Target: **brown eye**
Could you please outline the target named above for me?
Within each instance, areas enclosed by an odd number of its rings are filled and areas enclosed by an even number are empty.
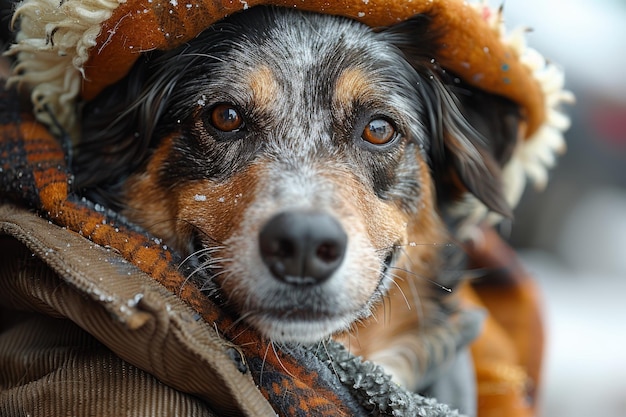
[[[240,129],[243,125],[243,119],[236,108],[232,105],[224,102],[223,104],[219,104],[214,107],[211,112],[210,117],[211,124],[217,129],[224,132],[232,132]]]
[[[382,145],[387,143],[391,141],[396,135],[396,131],[393,125],[388,121],[384,119],[372,119],[366,126],[363,132],[361,137],[366,141],[372,144],[377,145]]]

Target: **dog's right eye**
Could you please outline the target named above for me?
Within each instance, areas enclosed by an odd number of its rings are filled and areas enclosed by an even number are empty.
[[[223,132],[234,132],[241,129],[244,124],[243,118],[236,107],[228,103],[222,103],[213,107],[210,112],[210,122],[213,127]]]
[[[383,118],[377,118],[370,121],[365,127],[362,133],[362,139],[374,145],[383,145],[389,143],[396,137],[397,133],[395,128],[391,122]]]

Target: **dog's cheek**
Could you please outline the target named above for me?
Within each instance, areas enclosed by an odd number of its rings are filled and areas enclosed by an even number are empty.
[[[148,162],[146,169],[131,176],[125,183],[123,192],[127,206],[122,212],[128,219],[137,224],[156,236],[163,239],[171,246],[180,249],[181,241],[176,225],[177,211],[177,195],[176,191],[167,190],[159,181],[161,169],[170,154],[172,142],[168,137],[155,151]]]
[[[363,211],[361,215],[365,220],[371,240],[379,248],[389,244],[389,236],[394,236],[393,244],[401,244],[405,246],[412,242],[432,242],[438,235],[439,228],[435,202],[435,195],[433,181],[430,168],[423,158],[418,148],[413,146],[408,146],[404,154],[395,167],[395,177],[388,182],[392,184],[382,197],[377,193],[362,192],[363,203],[359,204],[359,208]]]
[[[371,195],[362,199],[369,201],[358,205],[365,219],[370,239],[377,248],[383,248],[393,244],[398,255],[392,272],[394,276],[403,276],[402,281],[416,281],[411,286],[419,289],[424,280],[416,279],[416,277],[430,277],[434,268],[438,266],[438,252],[442,245],[448,243],[450,238],[436,208],[436,193],[431,171],[428,165],[422,158],[418,150],[413,154],[408,155],[399,168],[402,172],[395,186],[384,199],[375,198]],[[405,278],[402,270],[412,271]],[[396,239],[390,242],[391,238]]]
[[[389,251],[396,245],[402,243],[406,237],[406,226],[409,220],[406,214],[395,205],[388,202],[382,201],[373,195],[364,197],[365,201],[369,200],[369,204],[360,205],[358,208],[361,212],[360,216],[362,217],[369,239],[376,250],[382,253]]]
[[[423,276],[430,275],[436,261],[438,252],[441,245],[449,242],[449,237],[437,208],[436,190],[432,173],[428,165],[423,161],[419,164],[418,179],[420,186],[420,196],[417,205],[409,217],[407,228],[407,240],[404,251],[405,256],[399,261]]]
[[[342,293],[349,294],[350,300],[345,302],[355,303],[361,312],[360,316],[366,316],[377,301],[381,290],[388,286],[387,280],[382,280],[384,271],[387,267],[388,257],[397,252],[397,247],[406,241],[406,227],[409,220],[405,212],[392,202],[381,200],[373,189],[354,179],[350,180],[344,178],[340,185],[346,187],[345,192],[351,197],[346,205],[342,205],[340,214],[347,232],[350,237],[350,249],[344,261],[346,265]]]
[[[178,193],[178,215],[180,222],[191,226],[195,231],[205,247],[223,246],[233,235],[238,233],[243,222],[245,210],[254,200],[254,190],[256,179],[255,168],[252,167],[234,175],[226,181],[215,182],[210,180],[195,181],[189,184],[183,185]]]

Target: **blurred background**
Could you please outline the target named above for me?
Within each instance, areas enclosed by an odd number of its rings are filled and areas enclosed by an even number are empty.
[[[548,188],[544,192],[528,191],[516,213],[516,219],[511,230],[510,240],[519,251],[528,270],[534,274],[542,287],[546,310],[547,346],[541,402],[542,417],[626,417],[626,0],[505,0],[503,9],[508,29],[526,25],[534,30],[528,34],[528,44],[565,69],[567,86],[577,97],[576,105],[568,109],[572,119],[572,127],[567,133],[568,150],[552,173]]]

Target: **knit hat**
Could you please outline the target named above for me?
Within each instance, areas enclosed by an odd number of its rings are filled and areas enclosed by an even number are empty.
[[[19,84],[29,89],[36,114],[39,120],[51,127],[59,126],[71,134],[77,130],[81,103],[93,99],[100,91],[124,77],[141,54],[153,50],[168,50],[183,44],[217,21],[236,12],[258,5],[274,5],[349,17],[373,27],[389,26],[424,12],[431,16],[433,29],[441,34],[436,60],[440,66],[474,87],[505,97],[519,104],[524,122],[513,155],[503,168],[504,188],[508,202],[514,207],[521,195],[528,177],[539,187],[546,185],[548,169],[554,164],[556,154],[563,152],[565,148],[563,133],[569,126],[569,120],[559,109],[561,104],[573,100],[572,94],[563,89],[564,78],[561,70],[525,44],[525,28],[507,33],[504,28],[501,10],[493,10],[484,2],[472,3],[460,0],[275,0],[66,0],[24,0],[14,13],[14,22],[20,22],[17,40],[7,53],[17,55],[17,63],[9,83]],[[488,209],[469,195],[470,214],[479,217],[486,215]]]

